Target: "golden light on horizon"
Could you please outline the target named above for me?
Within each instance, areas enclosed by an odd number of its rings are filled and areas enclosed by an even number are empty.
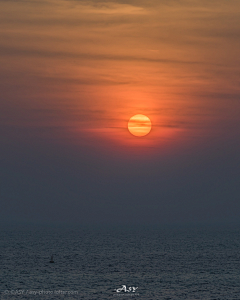
[[[131,117],[128,123],[128,129],[131,134],[135,136],[140,137],[147,135],[151,130],[151,123],[150,119],[146,116],[141,114],[138,114]]]

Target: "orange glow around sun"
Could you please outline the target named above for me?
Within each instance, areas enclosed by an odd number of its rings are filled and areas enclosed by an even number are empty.
[[[151,123],[150,119],[146,116],[141,114],[137,114],[130,118],[129,122],[128,123],[128,128],[129,132],[135,136],[140,137],[147,135],[151,130]]]

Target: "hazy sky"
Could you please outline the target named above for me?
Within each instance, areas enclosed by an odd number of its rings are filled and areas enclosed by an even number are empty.
[[[0,0],[0,155],[1,159],[0,176],[0,219],[7,221],[98,223],[142,223],[146,224],[157,223],[228,222],[240,220],[240,143],[239,139],[240,133],[240,0],[201,1],[193,0],[84,1],[74,0]],[[132,136],[127,129],[128,119],[136,114],[145,114],[151,119],[153,127],[149,135],[140,138]]]

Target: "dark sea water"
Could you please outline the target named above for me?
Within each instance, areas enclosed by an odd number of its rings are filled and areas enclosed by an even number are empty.
[[[206,299],[240,299],[240,228],[236,227],[193,227],[179,228],[175,227],[135,228],[40,228],[35,228],[2,229],[0,235],[1,250],[0,263],[0,284],[1,290],[0,299],[122,299]],[[54,263],[49,263],[51,254],[54,254]]]

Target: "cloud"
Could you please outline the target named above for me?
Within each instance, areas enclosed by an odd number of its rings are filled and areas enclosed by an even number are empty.
[[[69,57],[82,59],[86,60],[98,60],[129,61],[133,61],[158,63],[177,64],[201,64],[201,62],[196,61],[180,60],[176,60],[146,57],[125,55],[104,54],[86,53],[78,53],[58,51],[47,51],[36,49],[23,48],[19,48],[1,47],[0,51],[1,55],[10,56],[34,56],[54,58],[65,58]]]

